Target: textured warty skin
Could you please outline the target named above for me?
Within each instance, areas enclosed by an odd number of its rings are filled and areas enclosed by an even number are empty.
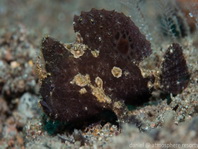
[[[124,14],[113,11],[91,9],[93,10],[86,12],[82,12],[80,16],[74,16],[74,30],[77,34],[77,38],[75,42],[71,44],[64,44],[50,37],[46,37],[43,39],[41,49],[45,63],[45,68],[46,74],[42,81],[40,92],[42,99],[40,103],[45,113],[52,119],[68,122],[85,121],[106,109],[111,110],[119,117],[126,109],[125,104],[139,105],[148,101],[151,94],[151,92],[148,87],[148,83],[149,79],[142,76],[139,66],[138,67],[139,62],[152,53],[150,43],[134,24],[130,18],[125,16]],[[162,69],[161,82],[163,86],[163,90],[175,94],[180,93],[187,85],[189,78],[189,76],[185,60],[182,54],[181,47],[177,44],[173,44],[167,51],[165,55],[165,60],[162,65]],[[180,80],[180,85],[177,84],[176,80]],[[179,58],[176,62],[171,60]],[[171,53],[171,49],[173,49],[173,53]],[[171,87],[167,88],[168,84]]]

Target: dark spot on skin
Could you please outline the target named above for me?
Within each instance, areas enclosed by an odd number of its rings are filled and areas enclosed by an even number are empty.
[[[133,44],[130,44],[131,49],[135,48],[134,47]]]
[[[129,35],[128,39],[130,43],[132,40],[132,39]]]
[[[127,56],[127,59],[130,60],[130,56]]]
[[[133,56],[133,53],[131,51],[130,56]]]
[[[119,41],[117,48],[120,52],[120,53],[125,54],[129,53],[128,52],[128,40],[121,38]]]
[[[122,37],[125,39],[126,39],[126,35],[124,33]]]
[[[115,39],[118,40],[120,36],[120,33],[118,31],[115,36]]]

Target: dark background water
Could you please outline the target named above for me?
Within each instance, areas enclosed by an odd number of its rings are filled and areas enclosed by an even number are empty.
[[[113,10],[113,3],[108,0],[51,0],[23,0],[0,0],[0,32],[2,32],[6,29],[15,27],[20,24],[24,25],[29,30],[40,36],[45,36],[43,35],[48,34],[54,37],[64,41],[73,41],[74,38],[72,22],[73,22],[73,16],[80,13],[80,11],[87,10],[87,11],[93,8],[106,8],[110,6]]]

